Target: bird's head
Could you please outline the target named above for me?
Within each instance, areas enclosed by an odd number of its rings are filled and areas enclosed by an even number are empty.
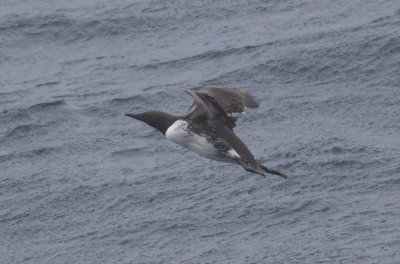
[[[167,130],[178,118],[178,117],[173,116],[164,112],[153,110],[154,111],[150,111],[138,114],[132,114],[128,113],[124,115],[141,121],[155,128],[164,134],[165,134]]]

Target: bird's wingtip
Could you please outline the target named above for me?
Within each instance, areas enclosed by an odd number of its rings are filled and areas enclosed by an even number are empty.
[[[288,179],[288,176],[278,171],[271,169],[268,168],[264,166],[262,166],[262,168],[265,172],[276,175],[280,176],[286,179]]]

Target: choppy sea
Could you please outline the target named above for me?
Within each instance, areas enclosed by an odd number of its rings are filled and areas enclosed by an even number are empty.
[[[318,263],[400,263],[400,0],[315,0],[217,1],[103,0],[67,1],[1,0],[0,5],[0,263]],[[140,122],[123,116],[127,112],[135,113],[155,109],[181,115],[186,113],[192,102],[185,89],[201,90],[208,85],[224,85],[246,90],[260,102],[260,108],[248,111],[240,117],[235,131],[265,165],[289,174],[288,180],[271,175],[265,178],[246,172],[239,166],[207,160],[166,140],[162,134]]]

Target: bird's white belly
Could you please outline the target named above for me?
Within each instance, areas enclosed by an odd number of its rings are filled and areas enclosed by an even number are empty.
[[[183,120],[178,120],[170,126],[166,132],[166,137],[176,143],[191,150],[192,151],[197,153],[200,155],[210,159],[227,162],[235,162],[228,157],[221,156],[221,155],[213,145],[213,144],[207,141],[206,137],[196,134],[189,132],[188,127],[188,123]]]

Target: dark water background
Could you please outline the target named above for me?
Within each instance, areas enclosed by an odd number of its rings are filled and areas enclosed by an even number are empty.
[[[0,263],[400,263],[400,0],[312,1],[127,1],[77,1],[1,0],[0,5]],[[264,164],[287,173],[291,179],[284,180],[276,176],[262,177],[248,173],[238,166],[210,161],[168,142],[159,132],[139,122],[125,117],[124,113],[157,109],[184,115],[192,101],[183,89],[201,90],[205,85],[227,85],[247,90],[261,102],[260,109],[249,111],[238,122],[237,133]]]

